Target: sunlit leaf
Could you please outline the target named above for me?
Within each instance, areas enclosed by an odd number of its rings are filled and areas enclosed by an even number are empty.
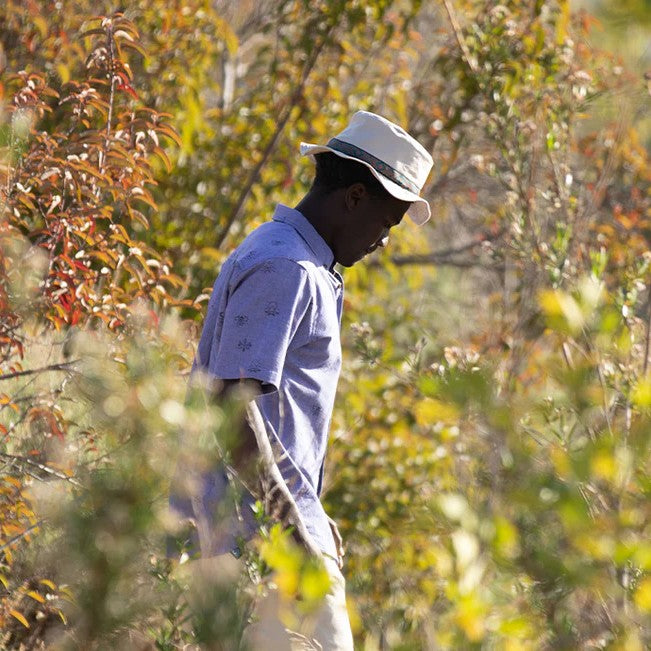
[[[13,609],[9,609],[9,615],[13,617],[22,624],[22,625],[27,628],[31,628],[26,618],[19,612]]]

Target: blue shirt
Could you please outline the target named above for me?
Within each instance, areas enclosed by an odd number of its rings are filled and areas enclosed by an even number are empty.
[[[256,399],[274,446],[282,451],[279,468],[295,500],[307,528],[322,551],[336,558],[336,547],[320,497],[329,428],[341,363],[340,325],[343,301],[343,280],[333,268],[333,252],[301,212],[279,204],[271,222],[265,223],[248,236],[226,261],[214,285],[193,369],[200,369],[219,379],[254,378],[277,389]],[[172,506],[188,517],[193,517],[200,528],[210,532],[210,553],[221,553],[233,548],[237,536],[251,537],[257,530],[251,512],[252,496],[245,494],[241,511],[242,521],[231,518],[227,524],[214,522],[215,506],[222,501],[227,489],[227,477],[220,471],[203,478],[201,500],[172,499]]]

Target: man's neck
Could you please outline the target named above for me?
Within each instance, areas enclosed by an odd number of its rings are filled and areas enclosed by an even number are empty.
[[[333,233],[335,224],[333,218],[332,195],[310,190],[295,207],[310,223],[330,248],[332,249]]]

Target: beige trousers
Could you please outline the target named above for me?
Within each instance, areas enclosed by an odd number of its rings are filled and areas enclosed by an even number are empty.
[[[272,591],[256,605],[254,612],[254,622],[247,627],[242,640],[243,648],[253,651],[283,651],[306,650],[341,651],[353,651],[353,639],[345,599],[345,580],[334,560],[326,557],[325,562],[331,581],[331,588],[318,610],[310,615],[302,615],[294,610],[291,614],[296,624],[290,631],[281,622],[279,611],[281,606],[278,591]]]

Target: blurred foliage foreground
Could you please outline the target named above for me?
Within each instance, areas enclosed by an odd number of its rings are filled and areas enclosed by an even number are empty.
[[[283,532],[261,519],[262,534],[232,578],[168,562],[163,539],[176,528],[166,510],[166,494],[179,454],[210,464],[233,416],[228,408],[196,404],[185,395],[202,303],[223,258],[244,233],[267,217],[275,200],[291,203],[310,183],[310,167],[294,161],[299,139],[321,141],[343,126],[352,111],[368,107],[402,123],[433,151],[436,166],[427,192],[437,218],[423,231],[402,228],[391,253],[347,272],[347,311],[343,331],[346,361],[333,428],[326,501],[348,544],[346,575],[356,642],[366,649],[641,649],[651,646],[651,373],[649,369],[651,313],[651,165],[634,127],[649,108],[647,88],[614,57],[591,46],[598,21],[585,13],[573,15],[563,0],[439,2],[243,2],[162,3],[136,0],[126,15],[112,15],[105,3],[77,1],[74,13],[46,0],[0,6],[0,610],[0,645],[4,648],[235,648],[252,599],[273,581],[287,600],[299,596],[308,611],[328,587],[320,569],[305,560]]]

